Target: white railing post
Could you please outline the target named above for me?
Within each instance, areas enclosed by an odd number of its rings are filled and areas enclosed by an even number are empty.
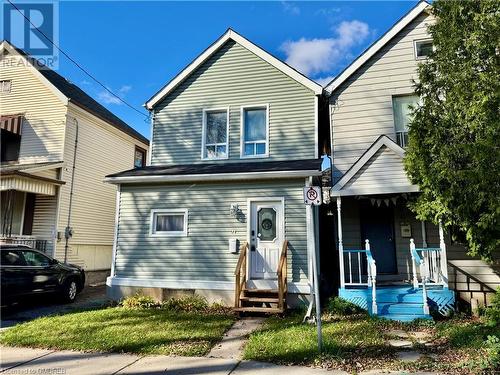
[[[413,282],[413,288],[416,289],[418,288],[418,284],[417,269],[416,260],[413,254],[415,249],[414,239],[412,237],[410,240],[410,251],[412,259]]]
[[[448,289],[448,271],[447,260],[446,245],[444,239],[444,232],[443,227],[441,221],[439,223],[440,251],[441,275],[441,282],[444,288]]]
[[[428,276],[425,267],[425,262],[424,260],[421,264],[420,268],[422,276],[422,282],[423,302],[423,310],[424,314],[428,315],[429,313],[429,308],[427,300],[427,290],[426,285]]]
[[[371,287],[372,291],[372,314],[377,315],[378,313],[376,297],[376,265],[374,260],[371,255],[369,239],[365,239],[365,248],[367,256],[368,279],[368,287]]]
[[[345,280],[344,265],[343,242],[342,233],[341,210],[341,196],[337,197],[337,213],[338,235],[338,239],[339,261],[340,281],[340,285],[342,289],[345,288]]]

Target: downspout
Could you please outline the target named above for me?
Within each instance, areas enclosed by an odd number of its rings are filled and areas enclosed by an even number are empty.
[[[67,225],[65,229],[65,238],[64,263],[68,262],[67,261],[69,245],[69,240],[73,235],[71,226],[71,222],[72,208],[74,188],[74,184],[76,165],[77,154],[79,131],[79,126],[77,118],[73,118],[76,128],[74,148],[73,163],[72,167],[71,180],[70,192],[68,212]]]

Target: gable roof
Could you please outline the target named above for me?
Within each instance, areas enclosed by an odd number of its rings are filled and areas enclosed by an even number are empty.
[[[144,106],[150,110],[160,101],[164,98],[195,71],[200,66],[206,61],[229,40],[232,40],[245,48],[276,68],[299,83],[313,91],[317,95],[322,94],[323,90],[322,86],[315,82],[285,63],[231,29],[229,29],[203,52],[185,68],[145,103]]]
[[[364,191],[356,191],[355,189],[347,188],[348,184],[357,174],[375,155],[381,148],[385,146],[402,159],[405,154],[405,150],[397,144],[391,139],[385,135],[380,135],[375,141],[351,167],[346,172],[338,182],[331,188],[331,196],[351,195],[366,194],[370,193],[368,190]],[[378,191],[374,189],[371,193],[380,194],[400,192],[414,192],[418,191],[418,185],[412,185],[408,180],[408,184],[403,186],[396,186],[386,191]]]
[[[4,48],[10,53],[16,52],[26,59],[33,68],[50,85],[57,90],[58,93],[71,102],[96,116],[119,130],[144,143],[149,145],[149,140],[107,109],[80,88],[53,70],[45,66],[41,69],[36,68],[30,56],[22,50],[16,47],[7,41],[0,41],[0,49]]]
[[[329,95],[343,83],[372,57],[394,37],[418,16],[423,12],[429,9],[431,5],[425,1],[421,0],[416,5],[394,24],[391,28],[372,44],[348,66],[333,79],[330,83],[325,86],[325,92]]]

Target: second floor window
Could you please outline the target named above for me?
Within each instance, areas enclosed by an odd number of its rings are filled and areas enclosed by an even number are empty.
[[[135,148],[134,159],[134,167],[137,168],[141,168],[145,166],[146,164],[146,152],[144,149],[137,147]]]
[[[203,134],[202,155],[202,159],[227,159],[228,155],[228,112],[227,108],[222,110],[207,110],[203,112]]]
[[[10,93],[11,91],[11,80],[1,80],[0,83],[0,92],[3,93]]]
[[[268,109],[266,105],[261,107],[248,107],[242,109],[242,157],[264,157],[268,155]]]
[[[419,99],[417,95],[407,95],[403,96],[396,96],[392,98],[393,104],[393,109],[394,123],[396,135],[396,140],[398,144],[402,147],[406,147],[408,140],[408,125],[412,119],[412,111],[411,107],[415,108],[418,103]]]
[[[415,57],[417,60],[421,59],[425,59],[432,53],[433,49],[433,44],[432,40],[419,40],[414,42],[415,53]]]

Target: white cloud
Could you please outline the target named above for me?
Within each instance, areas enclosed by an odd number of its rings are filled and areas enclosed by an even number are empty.
[[[334,79],[336,77],[333,75],[330,75],[326,76],[313,79],[319,84],[324,87]]]
[[[296,41],[285,41],[280,48],[284,51],[287,57],[286,62],[308,76],[326,72],[331,72],[335,65],[337,63],[350,53],[351,48],[363,42],[370,35],[371,31],[367,23],[356,20],[350,21],[343,21],[334,31],[336,35],[330,38],[318,38],[310,39],[302,38]]]
[[[286,1],[282,1],[281,3],[284,11],[287,13],[294,15],[299,15],[300,13],[300,8],[296,5],[292,3]]]
[[[122,85],[116,94],[118,97],[117,97],[113,95],[109,92],[105,90],[102,90],[102,91],[98,93],[98,100],[105,104],[113,104],[120,105],[124,103],[119,99],[119,98],[123,99],[126,95],[132,88],[132,86],[128,85]],[[112,91],[114,90],[109,89]]]

